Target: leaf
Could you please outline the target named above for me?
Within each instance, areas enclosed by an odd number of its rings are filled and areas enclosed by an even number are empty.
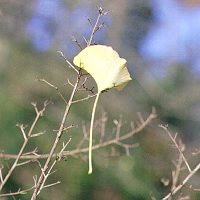
[[[99,91],[103,91],[115,87],[118,89],[123,89],[123,88],[131,78],[129,73],[127,69],[127,62],[124,58],[120,58],[118,53],[110,47],[109,46],[101,45],[95,45],[87,47],[78,54],[74,59],[74,64],[79,67],[87,71],[95,80],[97,84],[98,90]]]

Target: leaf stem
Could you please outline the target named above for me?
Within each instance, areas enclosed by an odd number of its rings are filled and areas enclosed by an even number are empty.
[[[99,97],[101,93],[101,91],[99,92],[98,90],[98,93],[97,93],[93,107],[90,126],[90,130],[89,145],[89,167],[88,174],[92,174],[92,142],[93,130],[94,120],[96,109],[97,104]]]

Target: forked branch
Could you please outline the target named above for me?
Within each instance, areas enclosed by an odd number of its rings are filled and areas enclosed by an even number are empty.
[[[156,118],[156,115],[155,110],[153,107],[152,111],[149,116],[145,119],[143,119],[143,122],[139,125],[136,127],[135,128],[132,124],[131,127],[131,131],[127,132],[120,136],[119,134],[118,136],[120,129],[119,131],[119,127],[116,123],[116,130],[115,137],[111,139],[104,141],[101,138],[99,143],[92,146],[92,150],[97,150],[104,147],[111,145],[119,145],[119,143],[121,147],[121,143],[125,140],[130,138],[134,135],[138,133],[144,129],[152,120]],[[64,152],[63,151],[63,156],[76,156],[82,153],[88,153],[89,147],[81,148],[82,145],[78,145],[76,149],[70,151]],[[44,159],[48,157],[50,155],[48,154],[40,154],[42,155],[36,154],[38,155],[23,155],[19,158],[22,159],[29,159],[27,160],[34,159],[32,160],[39,159]],[[10,154],[0,153],[0,158],[11,159],[16,159],[16,155],[12,154]],[[54,158],[58,156],[57,152],[52,155]],[[83,140],[88,140],[87,136],[84,136]],[[105,134],[105,132],[102,133]]]
[[[36,103],[32,103],[33,106],[35,110],[36,114],[35,118],[32,124],[27,133],[26,132],[25,130],[26,126],[22,125],[17,125],[19,128],[21,132],[24,139],[24,141],[18,154],[15,159],[15,160],[10,169],[5,177],[3,177],[2,168],[0,171],[1,171],[1,175],[0,190],[1,191],[16,167],[19,165],[19,161],[22,155],[27,144],[33,133],[34,127],[35,129],[36,124],[41,116],[42,116],[47,107],[49,103],[48,101],[45,101],[42,109],[40,111],[37,107]]]
[[[179,153],[179,159],[177,164],[176,165],[176,169],[172,174],[172,182],[171,191],[161,200],[171,200],[171,198],[181,190],[188,182],[197,172],[199,169],[200,171],[200,161],[192,170],[188,162],[183,153],[185,149],[185,145],[180,141],[181,142],[177,143],[177,134],[174,135],[176,136],[172,136],[171,132],[169,131],[167,126],[160,125],[159,127],[161,127],[168,135],[171,140],[175,146],[175,147]],[[184,163],[188,170],[188,174],[184,179],[179,185],[177,185],[180,174],[182,163]],[[192,189],[192,186],[191,187]]]

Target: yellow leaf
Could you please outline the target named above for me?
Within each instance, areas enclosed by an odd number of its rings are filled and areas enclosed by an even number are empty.
[[[98,91],[102,91],[115,87],[118,89],[122,89],[131,78],[126,66],[127,62],[124,58],[120,58],[118,53],[110,47],[109,46],[101,45],[95,45],[87,47],[83,50],[75,57],[73,61],[75,65],[87,71],[95,80],[97,84],[98,90]]]

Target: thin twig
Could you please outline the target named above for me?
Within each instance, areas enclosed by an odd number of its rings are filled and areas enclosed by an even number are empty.
[[[101,121],[101,125],[100,123],[101,127],[100,134],[100,139],[99,143],[102,143],[104,140],[105,134],[105,130],[107,118],[106,112],[103,111],[102,114]]]
[[[47,188],[54,186],[61,183],[61,181],[57,181],[57,182],[46,185],[43,186],[44,189]]]
[[[174,138],[166,126],[160,125],[158,126],[160,127],[165,130],[165,131],[168,135],[172,141],[175,145],[177,149],[182,156],[186,166],[187,166],[188,171],[191,172],[191,169],[188,162],[187,161],[183,153],[183,150],[181,149],[180,148],[176,141],[176,139],[177,133]]]
[[[200,188],[195,188],[191,185],[190,184],[189,188],[194,191],[200,191]]]
[[[165,130],[172,141],[175,145],[176,149],[178,150],[179,154],[180,155],[178,164],[176,166],[176,173],[175,171],[172,175],[173,181],[171,189],[171,192],[166,195],[162,200],[170,200],[172,197],[174,195],[183,187],[200,168],[200,163],[196,165],[196,166],[192,171],[184,155],[183,154],[184,148],[185,148],[183,144],[181,142],[179,146],[176,141],[177,134],[173,137],[169,130],[168,130],[167,126],[160,125],[158,126]],[[181,167],[183,160],[188,169],[189,173],[186,177],[182,182],[182,183],[177,186],[176,185],[180,173]]]
[[[200,148],[196,148],[194,152],[193,151],[192,155],[196,155],[195,156],[200,154]]]
[[[46,180],[44,173],[46,173],[49,167],[50,162],[57,146],[60,140],[63,133],[64,124],[65,124],[68,114],[72,104],[72,102],[80,80],[80,74],[78,70],[78,74],[76,82],[72,92],[69,100],[65,108],[65,109],[61,123],[59,129],[58,134],[57,132],[56,138],[53,144],[47,159],[45,163],[43,168],[43,172],[41,172],[40,176],[37,182],[36,187],[33,193],[31,200],[36,200],[37,196],[40,194],[42,187],[44,184]]]
[[[96,150],[113,144],[118,144],[116,143],[130,138],[134,135],[141,131],[155,118],[156,118],[156,115],[154,110],[152,110],[152,112],[144,122],[144,123],[137,127],[135,127],[131,126],[131,131],[121,136],[116,139],[116,135],[114,138],[107,141],[101,142],[103,143],[96,144],[92,146],[92,150]],[[83,153],[87,153],[88,151],[88,147],[84,148],[77,148],[68,152],[66,152],[62,155],[67,156],[74,156]],[[48,157],[50,155],[48,154],[43,154],[41,155],[22,155],[20,159],[44,159]],[[12,159],[16,159],[16,156],[17,155],[0,153],[0,158]],[[58,155],[59,154],[55,153],[51,156],[53,157],[57,157]],[[88,137],[85,132],[84,138],[85,136],[88,141]]]
[[[55,89],[56,90],[58,94],[65,103],[66,105],[67,103],[67,102],[65,98],[58,88],[58,87],[54,85],[46,80],[42,78],[37,78],[38,81],[42,82]]]
[[[93,94],[95,95],[89,95],[86,97],[81,99],[75,100],[71,103],[74,103],[72,104],[80,102],[87,100],[96,96],[98,94]]]
[[[99,10],[99,14],[97,18],[96,22],[92,30],[92,32],[89,40],[87,44],[87,46],[90,46],[92,42],[94,35],[97,30],[98,24],[100,19],[102,15],[104,15],[103,9],[100,7]]]
[[[178,179],[180,175],[182,163],[183,163],[183,158],[181,154],[179,154],[178,162],[177,162],[175,171],[172,171],[172,183],[171,190],[172,192],[175,188],[178,182]]]
[[[43,132],[39,132],[31,135],[31,137],[36,137],[46,134],[46,131],[41,131]]]
[[[61,51],[57,51],[61,56],[62,57],[63,57],[65,61],[66,61],[69,66],[69,68],[71,68],[78,74],[79,74],[79,70],[77,70],[65,56],[63,52]]]
[[[3,166],[1,166],[0,171],[0,180],[1,184],[3,181],[3,176],[2,172]]]
[[[49,167],[46,173],[42,167],[41,170],[41,171],[44,177],[43,182],[41,184],[40,191],[38,191],[39,194],[41,190],[45,187],[44,185],[48,177],[53,173],[52,171],[57,162],[61,160],[63,156],[63,153],[66,148],[70,142],[71,141],[71,137],[65,145],[63,142],[63,146],[62,148],[58,154],[58,155],[54,161]],[[37,185],[36,183],[36,187],[37,189]],[[51,186],[54,184],[50,184]]]
[[[21,162],[16,165],[16,167],[17,167],[28,164],[34,161],[32,160],[26,160],[28,161]]]
[[[80,42],[78,42],[78,41],[73,35],[72,37],[72,41],[75,42],[80,49],[81,51],[83,48]]]
[[[30,191],[34,189],[34,186],[28,189],[23,190],[19,189],[17,190],[19,191],[7,193],[3,194],[0,194],[0,198],[4,197],[13,196],[17,195],[26,194]]]
[[[45,112],[46,106],[50,103],[46,101],[45,100],[43,108],[39,111],[38,110],[35,103],[32,103],[32,104],[34,107],[36,111],[36,116],[27,134],[24,131],[24,126],[22,126],[21,124],[20,129],[23,135],[24,139],[24,141],[18,154],[15,160],[7,174],[3,179],[3,180],[0,185],[0,191],[2,190],[5,184],[6,183],[13,172],[14,170],[17,166],[21,156],[22,156],[24,150],[33,131],[33,129],[34,129],[37,122],[40,117],[41,115],[42,117],[44,110]]]
[[[168,194],[163,198],[161,199],[164,200],[168,200],[168,199],[179,191],[192,177],[200,168],[200,163],[198,164],[197,164],[195,168],[189,173],[187,177],[183,180],[181,184],[179,184],[176,188],[175,187],[173,191]]]
[[[0,198],[3,197],[14,196],[19,195],[26,194],[31,191],[34,190],[35,186],[32,187],[24,190],[18,189],[18,191],[14,192],[7,193],[3,194],[0,194]],[[57,182],[49,184],[44,186],[43,188],[45,188],[45,189],[56,185],[61,183],[62,182],[58,181]]]

